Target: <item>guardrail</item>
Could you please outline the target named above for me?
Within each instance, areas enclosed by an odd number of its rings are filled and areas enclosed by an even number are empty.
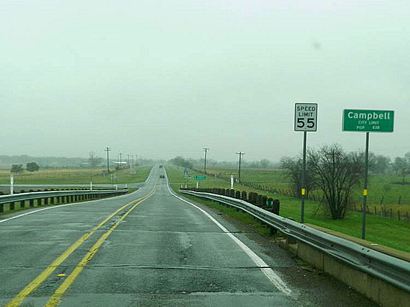
[[[39,192],[21,193],[17,194],[0,196],[0,213],[25,208],[42,206],[43,205],[68,203],[89,200],[97,199],[125,194],[128,193],[128,189],[122,189],[120,190],[77,190],[51,191]]]
[[[382,280],[403,290],[410,292],[410,263],[404,260],[396,258],[368,248],[354,242],[329,234],[323,232],[308,226],[277,215],[258,207],[243,200],[221,195],[211,193],[188,190],[180,190],[180,192],[186,194],[204,198],[228,205],[242,210],[255,217],[286,235],[304,243],[358,270]]]

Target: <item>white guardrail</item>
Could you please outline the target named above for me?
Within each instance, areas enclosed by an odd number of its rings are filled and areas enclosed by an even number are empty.
[[[187,190],[180,190],[181,193],[212,200],[240,209],[257,218],[263,222],[275,228],[288,236],[292,237],[309,245],[359,270],[376,277],[410,293],[410,263],[404,260],[373,250],[354,242],[329,234],[323,232],[308,226],[277,215],[256,206],[243,200],[217,194]]]

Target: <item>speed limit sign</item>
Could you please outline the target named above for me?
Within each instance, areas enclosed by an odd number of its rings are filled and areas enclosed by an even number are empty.
[[[317,113],[318,107],[317,103],[295,103],[295,111],[294,130],[297,131],[313,131],[313,132],[317,131]]]
[[[300,222],[304,224],[304,212],[305,196],[307,195],[305,183],[306,168],[307,144],[307,136],[308,132],[317,132],[317,113],[318,107],[317,103],[295,103],[295,108],[294,131],[304,131],[303,144],[303,164],[301,180],[301,188],[300,192],[301,202],[301,217]]]

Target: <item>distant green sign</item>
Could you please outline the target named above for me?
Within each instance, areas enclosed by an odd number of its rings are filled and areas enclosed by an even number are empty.
[[[202,175],[197,175],[196,177],[195,175],[195,180],[200,181],[207,179],[206,178],[206,176]]]
[[[386,110],[365,110],[349,109],[345,109],[343,113],[343,131],[368,132],[393,132],[394,128],[394,111]]]

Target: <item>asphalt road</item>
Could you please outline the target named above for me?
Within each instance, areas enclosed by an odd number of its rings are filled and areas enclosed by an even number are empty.
[[[61,205],[37,212],[33,210],[23,216],[9,220],[10,215],[0,220],[0,305],[47,306],[272,306],[372,306],[370,302],[334,279],[299,264],[285,251],[234,222],[225,220],[219,215],[202,206],[186,202],[171,194],[166,180],[158,177],[164,170],[154,167],[145,185],[134,193],[114,198],[69,205]]]

